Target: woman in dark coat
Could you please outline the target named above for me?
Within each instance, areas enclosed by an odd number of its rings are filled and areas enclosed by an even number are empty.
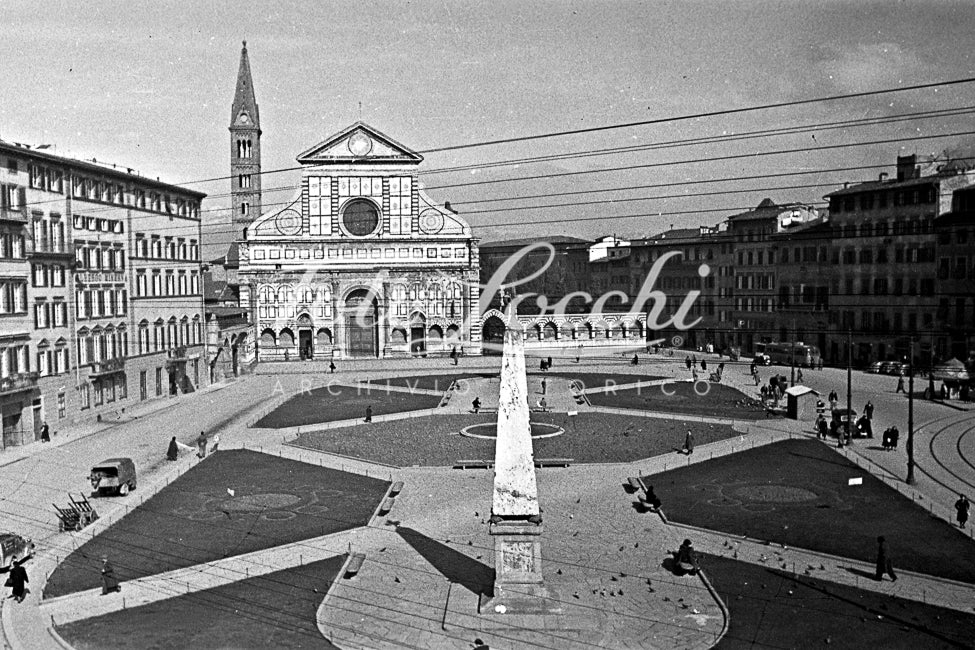
[[[112,592],[120,591],[120,585],[114,573],[114,569],[109,562],[107,557],[102,557],[103,565],[101,570],[102,586],[102,596]]]
[[[27,573],[23,566],[15,560],[13,562],[8,574],[7,583],[11,588],[11,595],[18,603],[23,601],[27,592],[26,584],[29,582]]]
[[[172,461],[176,461],[178,457],[179,449],[175,438],[177,437],[173,436],[169,444],[167,452],[167,460]]]

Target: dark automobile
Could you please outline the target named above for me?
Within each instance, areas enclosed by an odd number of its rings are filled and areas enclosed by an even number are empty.
[[[123,496],[136,489],[136,471],[133,461],[129,458],[111,458],[103,461],[94,466],[89,477],[92,487],[100,495],[115,494]]]
[[[0,533],[0,567],[10,569],[13,565],[14,560],[21,561],[27,557],[33,555],[35,545],[31,540],[10,532]]]

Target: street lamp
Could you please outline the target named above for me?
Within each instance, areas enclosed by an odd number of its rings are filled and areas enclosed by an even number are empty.
[[[852,409],[852,329],[848,329],[847,381],[847,414],[845,426],[846,440],[847,444],[852,443],[851,429]]]
[[[908,391],[908,428],[907,451],[908,461],[906,482],[911,485],[915,485],[913,445],[914,441],[914,428],[913,405],[914,383],[913,363],[914,357],[914,338],[910,338],[910,355],[908,365],[908,374],[909,378]]]

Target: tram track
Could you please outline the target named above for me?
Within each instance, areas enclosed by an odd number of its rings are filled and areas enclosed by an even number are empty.
[[[936,450],[936,443],[945,435],[949,435],[960,426],[964,426],[966,422],[952,419],[955,416],[947,416],[930,421],[918,428],[925,429],[931,426],[948,420],[952,421],[933,432],[928,441],[928,449],[931,459],[941,470],[945,474],[951,476],[954,480],[975,491],[975,482],[969,478],[952,469],[938,454]],[[966,437],[975,433],[975,419],[972,423],[963,429],[953,445],[959,459],[975,472],[975,462],[966,455],[962,444]],[[915,463],[916,467],[932,480],[946,489],[954,493],[959,491],[957,485],[949,485],[926,469],[919,463]]]

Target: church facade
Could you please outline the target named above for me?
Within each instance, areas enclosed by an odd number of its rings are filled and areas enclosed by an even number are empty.
[[[336,357],[381,357],[457,353],[481,354],[478,243],[469,225],[446,205],[439,205],[423,192],[416,174],[423,157],[363,122],[357,122],[297,156],[302,168],[300,186],[292,201],[263,213],[247,226],[238,242],[241,305],[250,309],[259,360],[326,359]]]

